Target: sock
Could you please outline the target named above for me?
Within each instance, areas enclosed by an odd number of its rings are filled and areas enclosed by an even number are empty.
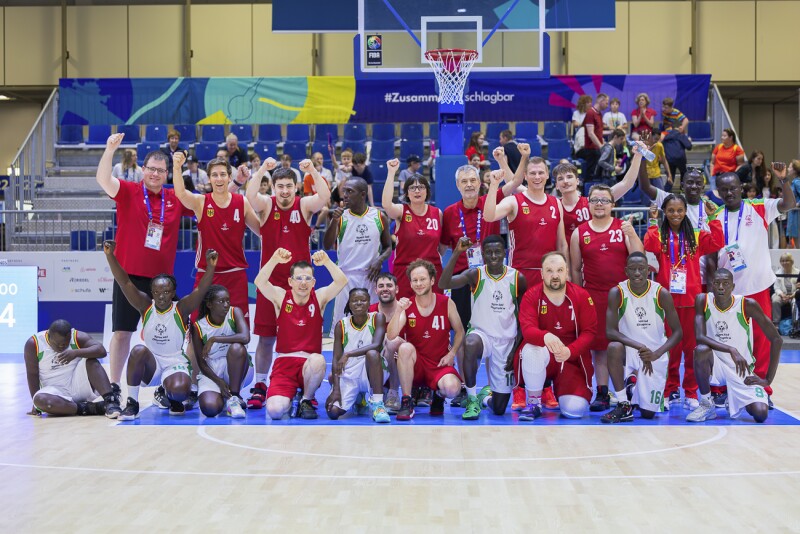
[[[190,386],[190,391],[196,393],[198,392],[198,385],[195,383],[191,383]]]
[[[541,401],[541,395],[537,396],[532,392],[528,390],[526,390],[527,396],[527,404],[534,405],[539,405]]]
[[[370,402],[374,404],[382,403],[383,401],[384,395],[382,394],[372,394],[370,398]]]
[[[710,403],[711,401],[711,393],[703,394],[698,392],[701,399]]]
[[[472,386],[474,387],[466,387],[466,389],[467,395],[472,397],[477,396],[477,386]]]
[[[608,395],[608,387],[607,385],[605,386],[598,386],[597,391],[597,396],[600,397],[607,397]]]
[[[256,383],[261,382],[265,383],[266,384],[268,380],[268,373],[256,373],[255,375],[255,379]]]
[[[482,406],[485,408],[489,408],[492,401],[492,395],[491,393],[485,397],[482,401]]]
[[[615,392],[615,395],[619,403],[628,403],[629,401],[625,388],[623,390]]]
[[[130,386],[129,384],[128,389],[128,397],[138,402],[139,386]]]

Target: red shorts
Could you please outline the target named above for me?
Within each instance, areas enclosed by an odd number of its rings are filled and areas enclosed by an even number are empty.
[[[439,389],[438,383],[442,377],[448,374],[453,374],[461,380],[459,373],[453,366],[438,367],[437,363],[423,358],[418,355],[414,368],[414,376],[413,385],[420,387],[425,386],[435,391]]]
[[[397,299],[404,298],[413,298],[415,295],[411,287],[410,282],[406,274],[407,264],[394,264],[392,272],[397,279],[398,292]],[[433,284],[433,292],[439,294],[444,294],[443,290],[439,288],[438,281],[441,276],[442,268],[440,264],[434,263],[436,271],[436,278]]]
[[[249,309],[248,288],[247,271],[243,269],[226,273],[215,273],[213,277],[213,284],[223,285],[228,291],[230,296],[230,304],[240,309],[244,315],[244,319],[249,319]],[[195,279],[194,287],[196,288],[204,273],[198,272]],[[195,321],[197,317],[197,310],[192,315],[192,320]]]
[[[276,337],[277,333],[277,320],[274,304],[262,295],[261,290],[257,290],[256,304],[256,308],[253,333],[256,335],[266,337]]]
[[[304,387],[303,368],[308,358],[303,357],[291,356],[281,356],[274,360],[270,377],[270,381],[267,393],[267,398],[274,396],[281,396],[292,399],[298,390]]]
[[[587,353],[581,355],[577,358],[571,358],[565,362],[562,369],[562,364],[557,361],[551,353],[550,360],[546,368],[546,377],[545,382],[552,379],[552,385],[555,396],[572,395],[581,397],[591,402],[592,391],[591,386],[594,372],[591,355]],[[522,343],[517,353],[514,362],[514,370],[518,386],[523,387],[521,361],[521,351],[526,344]]]
[[[608,291],[585,288],[593,301],[597,319],[597,332],[591,345],[590,350],[602,351],[607,350],[609,342],[606,336],[606,313],[608,306]]]

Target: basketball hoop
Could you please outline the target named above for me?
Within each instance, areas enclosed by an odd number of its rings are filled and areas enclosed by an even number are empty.
[[[467,78],[471,69],[478,57],[477,50],[457,49],[437,49],[426,51],[425,56],[434,72],[439,86],[439,103],[463,105],[464,90]]]

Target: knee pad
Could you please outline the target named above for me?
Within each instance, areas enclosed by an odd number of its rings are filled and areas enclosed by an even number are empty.
[[[582,397],[571,395],[563,395],[558,398],[559,405],[561,413],[564,417],[575,419],[583,417],[587,412],[589,405],[588,401]]]

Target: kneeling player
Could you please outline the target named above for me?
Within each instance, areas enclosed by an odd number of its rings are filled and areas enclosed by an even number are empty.
[[[52,415],[105,415],[111,419],[120,415],[120,406],[112,391],[108,377],[99,360],[107,355],[104,346],[85,333],[72,328],[69,322],[62,320],[55,320],[48,329],[32,336],[25,344],[24,353],[28,383],[33,402],[32,415],[38,415],[43,412]],[[93,402],[100,394],[104,401]]]
[[[695,374],[700,394],[700,405],[686,417],[688,422],[698,422],[714,419],[716,415],[715,407],[710,394],[710,384],[727,386],[728,411],[731,417],[737,417],[744,409],[759,423],[766,421],[768,414],[768,399],[765,390],[773,381],[778,367],[782,342],[780,334],[755,300],[734,294],[733,274],[728,269],[718,269],[714,275],[712,283],[713,293],[697,295],[695,309],[695,326],[697,334],[697,344],[694,355]],[[770,360],[766,378],[754,375],[755,357],[752,350],[753,320],[759,325],[771,343]]]
[[[192,340],[200,373],[198,379],[199,404],[202,412],[206,417],[215,417],[225,408],[228,416],[235,418],[245,418],[244,403],[240,395],[241,386],[252,379],[253,369],[246,347],[250,340],[249,326],[241,309],[230,304],[230,294],[224,286],[212,285],[199,308],[199,318],[192,333]]]
[[[470,268],[457,275],[451,276],[459,256],[473,246],[466,236],[459,240],[449,261],[445,267],[439,284],[441,289],[455,289],[468,285],[471,290],[472,308],[471,318],[465,341],[463,373],[468,395],[463,420],[477,420],[483,403],[490,406],[496,415],[504,415],[514,385],[513,373],[506,371],[506,363],[517,347],[521,339],[517,317],[518,304],[526,289],[526,278],[515,269],[503,265],[506,249],[502,238],[496,234],[486,237],[481,247],[481,255],[485,264]],[[486,366],[489,384],[482,389],[480,394],[476,394],[476,377],[482,356],[488,359]]]
[[[410,420],[415,414],[414,407],[410,394],[413,384],[430,387],[434,392],[429,415],[438,416],[444,414],[444,397],[452,399],[460,392],[461,378],[453,365],[456,353],[464,338],[464,331],[455,305],[450,298],[432,291],[436,273],[433,263],[423,260],[416,260],[409,265],[406,272],[415,295],[412,299],[402,298],[398,303],[400,311],[392,317],[387,332],[390,339],[401,335],[405,340],[398,349],[398,371],[403,394],[400,410],[397,415],[397,420]],[[451,326],[455,334],[452,347],[449,346]]]
[[[633,420],[633,405],[638,405],[642,418],[652,419],[655,413],[664,411],[663,391],[666,383],[670,349],[677,345],[683,334],[671,294],[659,284],[648,280],[649,266],[646,256],[639,251],[628,255],[625,271],[628,279],[610,290],[606,315],[606,336],[610,342],[608,346],[608,369],[619,401],[615,409],[600,418],[603,423],[629,422]],[[665,334],[665,317],[671,331],[668,339]],[[626,393],[627,388],[633,391]]]
[[[542,261],[542,282],[527,291],[523,297],[520,307],[520,326],[525,344],[517,361],[521,369],[527,395],[526,406],[518,417],[522,421],[532,421],[542,415],[541,398],[544,382],[551,378],[562,416],[570,418],[580,418],[587,412],[591,398],[592,362],[589,348],[595,336],[597,320],[592,299],[586,290],[577,285],[567,281],[568,271],[566,258],[559,252],[544,254]]]
[[[330,419],[336,420],[351,409],[361,394],[369,394],[369,403],[374,421],[380,423],[389,423],[390,419],[383,402],[383,385],[388,377],[381,352],[386,330],[386,321],[382,313],[367,311],[370,307],[370,292],[362,288],[350,289],[349,298],[345,307],[345,317],[334,327],[333,370],[332,391],[326,403],[327,413]]]
[[[290,414],[292,401],[299,387],[303,390],[303,397],[299,405],[299,416],[304,419],[314,419],[318,416],[312,402],[325,374],[326,365],[322,352],[322,339],[323,317],[325,308],[347,284],[347,277],[324,251],[318,251],[312,257],[313,263],[318,266],[324,265],[334,279],[331,284],[318,290],[314,290],[315,280],[313,267],[304,260],[291,265],[288,283],[291,289],[287,291],[272,284],[269,279],[276,265],[291,262],[292,254],[286,249],[278,248],[256,277],[255,285],[274,307],[277,318],[277,335],[276,350],[278,354],[273,362],[266,402],[267,412],[272,419],[282,419]]]
[[[401,338],[388,339],[384,338],[382,356],[389,372],[388,387],[384,404],[387,411],[390,415],[395,415],[401,407],[399,393],[399,378],[397,368],[397,352],[403,341]],[[398,293],[397,279],[392,273],[382,272],[377,277],[375,292],[378,296],[378,302],[370,305],[370,312],[381,312],[384,316],[387,324],[399,309],[396,298]]]

